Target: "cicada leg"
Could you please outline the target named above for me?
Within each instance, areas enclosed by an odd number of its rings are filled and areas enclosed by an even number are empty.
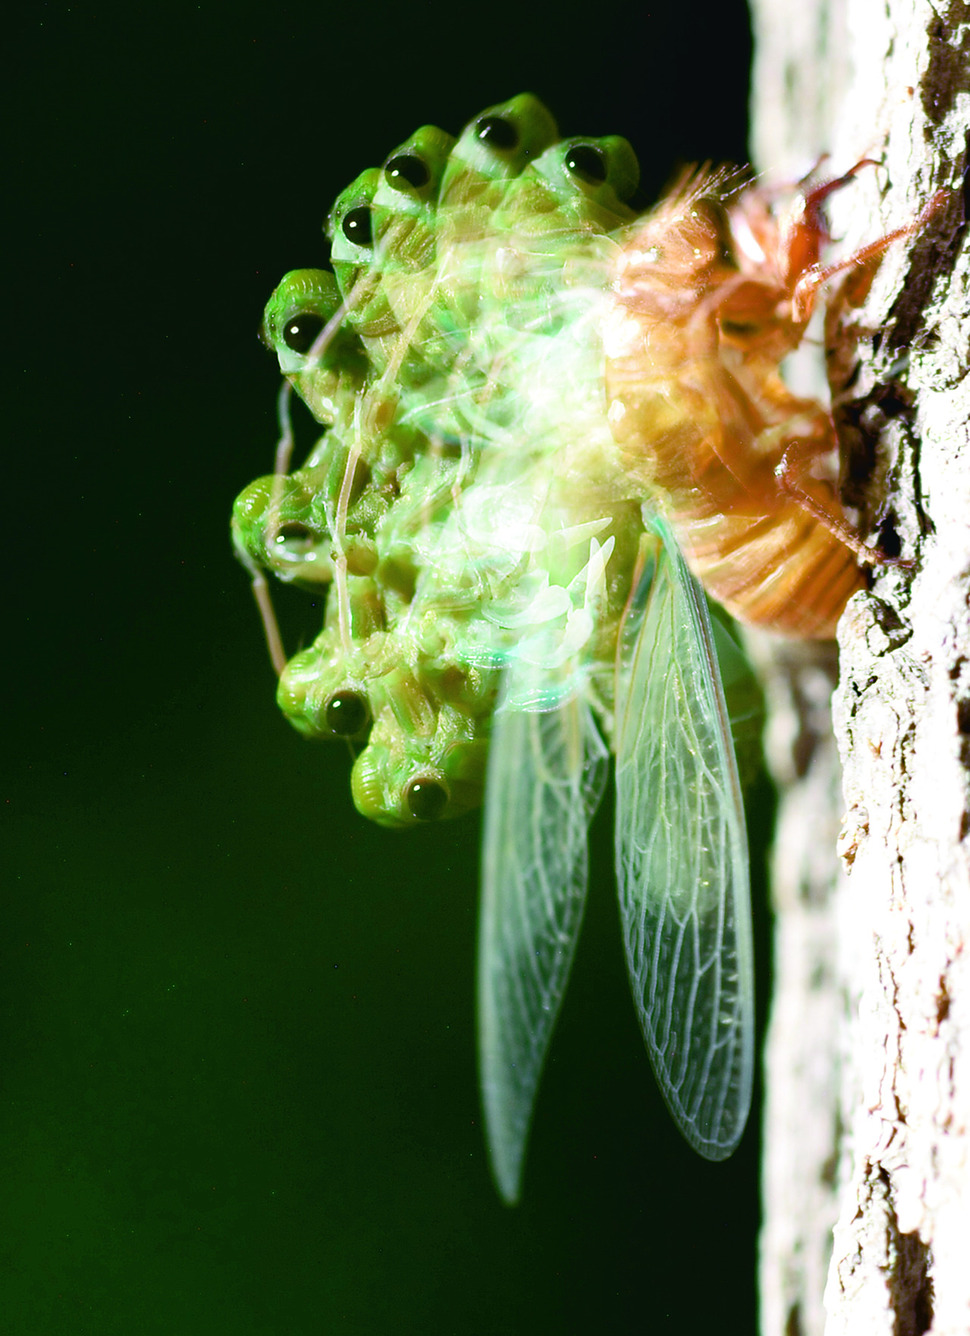
[[[816,294],[830,279],[841,272],[856,271],[860,277],[851,294],[852,304],[860,304],[867,292],[875,272],[876,265],[888,248],[897,241],[919,233],[939,210],[949,195],[948,191],[940,189],[933,195],[914,220],[865,245],[847,257],[827,265],[816,263],[805,269],[794,285],[792,300],[793,319],[806,322],[813,308]],[[864,160],[846,176],[830,184],[827,193],[845,183],[859,167],[870,160]]]
[[[805,484],[810,479],[808,471],[819,454],[826,453],[836,445],[834,438],[820,446],[816,440],[796,439],[789,442],[774,472],[779,484],[791,499],[820,523],[864,565],[877,565],[910,568],[914,563],[908,559],[891,557],[880,549],[867,543],[845,517],[837,512],[835,498],[831,507],[824,504]]]

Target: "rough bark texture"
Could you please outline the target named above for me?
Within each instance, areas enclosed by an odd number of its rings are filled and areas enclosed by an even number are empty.
[[[838,172],[864,156],[878,160],[832,202],[833,233],[847,251],[913,218],[939,187],[952,191],[918,238],[889,252],[865,306],[837,336],[835,403],[851,500],[859,505],[863,527],[916,563],[913,569],[882,567],[870,592],[854,598],[842,620],[835,723],[845,795],[838,799],[834,757],[823,724],[825,687],[817,661],[769,647],[772,697],[781,712],[768,751],[785,789],[775,855],[776,974],[767,1053],[765,1224],[762,1245],[762,1325],[765,1336],[970,1333],[970,745],[970,416],[968,263],[962,193],[970,118],[970,11],[965,3],[931,5],[910,0],[752,0],[756,42],[753,149],[757,165],[774,176],[797,175],[824,151]],[[840,873],[833,853],[833,829],[844,812]]]

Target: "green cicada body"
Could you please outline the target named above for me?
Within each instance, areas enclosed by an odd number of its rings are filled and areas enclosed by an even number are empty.
[[[485,805],[479,971],[481,1077],[492,1168],[505,1199],[516,1199],[535,1091],[574,951],[586,889],[586,831],[605,785],[610,750],[616,755],[618,884],[632,985],[648,1050],[670,1110],[689,1141],[709,1159],[729,1155],[743,1132],[751,1093],[753,1012],[746,841],[736,768],[708,609],[667,524],[625,466],[608,416],[602,335],[613,273],[634,222],[628,204],[639,175],[632,148],[621,138],[559,140],[553,118],[535,98],[525,94],[483,112],[456,139],[425,125],[342,193],[328,216],[334,274],[299,270],[285,278],[267,306],[263,330],[288,381],[326,432],[303,468],[258,480],[236,502],[233,540],[247,567],[329,592],[323,630],[282,671],[278,698],[287,717],[307,736],[344,738],[356,752],[351,790],[361,812],[386,825],[407,826]]]

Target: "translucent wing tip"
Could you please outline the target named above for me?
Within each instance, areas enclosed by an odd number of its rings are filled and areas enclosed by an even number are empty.
[[[491,741],[484,822],[478,972],[478,997],[480,1072],[486,1136],[493,1177],[503,1200],[512,1206],[519,1199],[524,1158],[539,1079],[568,977],[582,918],[587,884],[586,830],[602,794],[609,758],[587,703],[576,696],[549,712],[510,708],[498,711]],[[520,699],[541,683],[530,668],[508,669],[504,699]]]
[[[686,1139],[695,1151],[706,1160],[713,1162],[724,1161],[733,1155],[744,1135],[750,1110],[750,1082],[748,1082],[746,1093],[740,1097],[737,1106],[732,1109],[732,1116],[729,1128],[706,1132],[696,1127],[673,1110],[673,1115]]]
[[[518,1136],[510,1129],[496,1124],[500,1122],[494,1115],[490,1117],[486,1107],[486,1133],[491,1173],[497,1190],[504,1204],[510,1207],[518,1205],[521,1195],[524,1160],[526,1129]]]

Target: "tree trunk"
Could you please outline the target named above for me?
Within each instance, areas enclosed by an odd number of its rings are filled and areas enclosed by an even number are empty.
[[[774,861],[776,983],[767,1042],[762,1313],[764,1336],[813,1336],[817,1333],[964,1336],[970,1331],[970,757],[970,410],[968,280],[962,188],[970,126],[970,10],[965,3],[920,4],[915,0],[752,0],[756,44],[753,150],[757,167],[777,179],[798,177],[825,151],[835,175],[864,157],[877,160],[831,201],[832,232],[843,254],[911,220],[941,186],[950,192],[917,237],[891,248],[865,305],[835,335],[833,402],[849,502],[858,506],[862,529],[915,565],[877,568],[869,592],[855,596],[842,619],[835,724],[843,781],[824,720],[828,679],[824,653],[760,642],[774,715],[767,751],[783,792]]]

